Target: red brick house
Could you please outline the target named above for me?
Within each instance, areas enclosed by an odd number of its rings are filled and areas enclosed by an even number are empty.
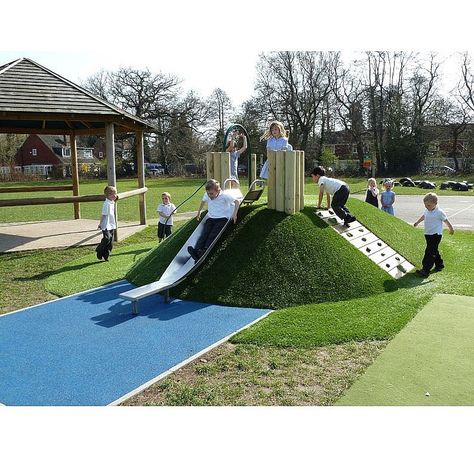
[[[21,171],[26,174],[47,175],[55,169],[61,175],[66,176],[70,174],[71,162],[71,151],[67,136],[61,135],[46,135],[30,134],[20,148],[19,148],[14,160],[15,167],[17,171]],[[94,154],[94,149],[85,147],[77,147],[79,169],[86,172],[91,171],[99,165],[100,161]]]

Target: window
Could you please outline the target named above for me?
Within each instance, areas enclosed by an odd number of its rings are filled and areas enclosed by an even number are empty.
[[[37,156],[37,149],[35,148],[33,148],[31,152],[31,153],[33,156]]]
[[[62,156],[65,157],[69,157],[71,156],[71,152],[70,148],[66,147],[64,148],[62,148]]]
[[[83,150],[83,157],[86,158],[90,158],[94,157],[92,155],[92,150],[88,149],[84,149],[86,150]]]
[[[101,151],[98,152],[98,157],[101,158],[105,157],[104,156],[103,152]]]

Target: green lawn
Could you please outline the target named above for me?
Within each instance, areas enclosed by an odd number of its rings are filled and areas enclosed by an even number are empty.
[[[147,207],[147,218],[157,219],[156,209],[159,202],[161,204],[161,193],[167,191],[171,193],[173,203],[177,205],[186,199],[200,186],[204,183],[204,179],[163,178],[159,179],[148,179],[146,185],[149,190],[146,195]],[[74,217],[73,204],[56,204],[52,205],[46,205],[11,207],[0,208],[0,223],[27,221],[68,220]],[[139,221],[138,196],[121,200],[117,203],[119,219],[123,221]],[[5,193],[0,194],[0,199],[18,199],[39,197],[72,196],[72,191],[55,191],[51,192]],[[102,194],[106,181],[86,180],[80,183],[80,195],[86,195]],[[97,219],[100,214],[102,203],[98,202],[81,203],[81,217],[87,219]],[[199,191],[195,196],[183,205],[178,211],[187,212],[198,208],[203,191]],[[137,181],[130,179],[118,180],[117,188],[120,193],[137,188]],[[70,181],[36,182],[35,185],[40,186],[70,184]],[[32,183],[0,183],[0,187],[31,186]]]

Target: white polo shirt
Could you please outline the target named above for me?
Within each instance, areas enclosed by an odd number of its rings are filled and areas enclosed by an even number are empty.
[[[106,216],[105,223],[105,227],[101,226],[101,230],[109,230],[116,229],[115,214],[115,202],[108,199],[105,199],[102,209],[101,215]]]
[[[442,235],[443,227],[443,223],[447,218],[446,213],[437,206],[431,211],[426,209],[424,213],[424,233],[427,235],[433,235],[435,234]]]
[[[347,184],[344,181],[333,178],[330,178],[325,176],[321,176],[319,179],[318,183],[320,186],[324,185],[325,191],[332,195],[334,195],[341,187],[342,186]]]
[[[218,196],[214,199],[210,199],[206,192],[202,200],[208,204],[208,214],[210,218],[229,218],[232,216],[234,209],[234,202],[236,198],[226,193],[221,190]]]

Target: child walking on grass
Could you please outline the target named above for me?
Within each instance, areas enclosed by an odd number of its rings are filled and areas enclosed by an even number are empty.
[[[97,258],[100,260],[108,261],[108,259],[113,247],[113,240],[114,230],[116,229],[115,210],[115,202],[117,199],[117,189],[113,186],[106,186],[104,189],[104,194],[106,198],[103,205],[101,213],[101,218],[98,227],[102,232],[103,236],[101,241],[96,248]]]
[[[434,193],[427,193],[423,199],[424,205],[426,209],[424,213],[414,224],[415,228],[422,222],[424,222],[424,229],[426,244],[425,253],[422,262],[422,269],[416,271],[417,274],[423,277],[428,277],[431,269],[435,265],[435,271],[440,271],[445,267],[438,248],[441,241],[443,228],[442,223],[444,222],[447,226],[451,235],[455,232],[444,211],[437,206],[438,200],[438,196]]]
[[[165,238],[171,235],[173,223],[173,216],[172,216],[176,209],[176,207],[171,201],[171,195],[167,192],[163,192],[161,196],[163,202],[158,205],[157,210],[159,217],[158,227],[157,232],[159,243]]]

